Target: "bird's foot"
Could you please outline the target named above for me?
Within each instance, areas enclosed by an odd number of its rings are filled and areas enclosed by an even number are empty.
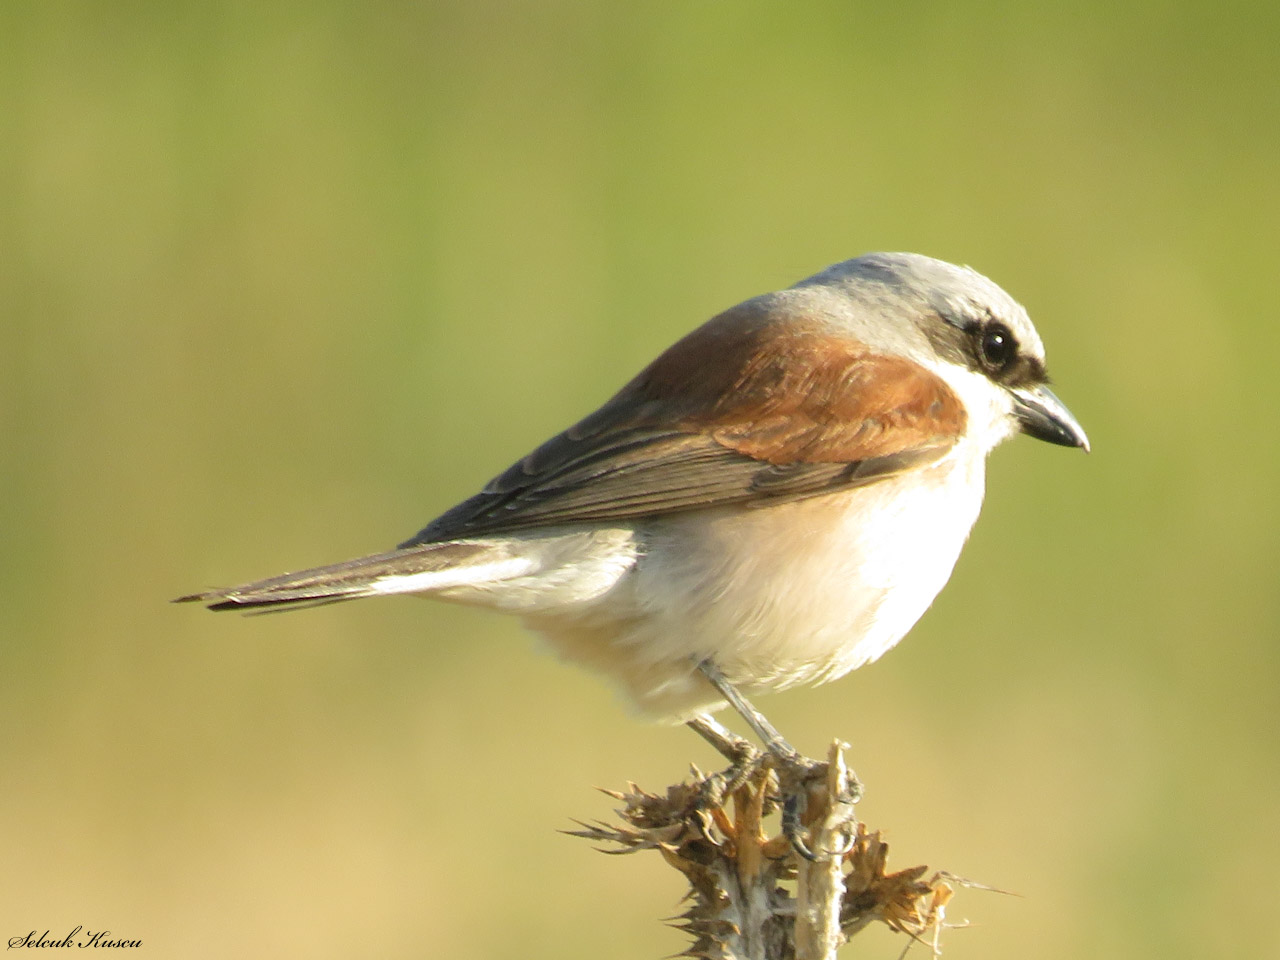
[[[860,801],[863,791],[862,784],[850,770],[844,784],[837,797],[830,797],[829,764],[811,759],[793,750],[788,754],[771,753],[770,759],[777,775],[782,813],[782,832],[797,855],[811,862],[819,862],[844,856],[848,849],[815,851],[810,847],[807,834],[811,834],[809,826],[834,799],[837,803],[853,805]],[[815,816],[808,815],[813,808],[820,812]]]
[[[709,716],[702,715],[689,722],[689,726],[710,742],[735,765],[727,773],[740,785],[758,764],[757,756],[773,769],[778,780],[784,834],[798,855],[811,862],[843,854],[837,851],[824,851],[820,856],[811,849],[804,836],[810,824],[823,815],[821,811],[831,802],[852,805],[862,797],[862,786],[851,770],[841,776],[838,787],[829,781],[830,765],[804,756],[782,737],[775,727],[745,698],[709,658],[698,663],[698,668],[709,682],[742,717],[764,746],[765,753],[761,756],[749,742],[733,734]],[[742,778],[733,778],[733,772],[743,770]]]
[[[688,726],[700,735],[730,762],[730,766],[721,772],[707,776],[704,780],[702,788],[704,801],[711,806],[722,806],[725,800],[750,780],[759,770],[766,756],[749,741],[735,734],[710,716],[703,714],[687,722]]]

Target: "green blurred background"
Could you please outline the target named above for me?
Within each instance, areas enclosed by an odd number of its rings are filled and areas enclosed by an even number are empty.
[[[680,883],[655,857],[611,861],[555,831],[614,806],[591,786],[664,785],[713,755],[684,730],[637,724],[597,680],[545,658],[514,621],[408,598],[252,619],[166,605],[177,593],[384,549],[599,402],[666,344],[720,308],[870,249],[909,249],[976,266],[1027,304],[1048,344],[1058,390],[1091,433],[1092,457],[1022,440],[993,456],[987,509],[949,587],[907,643],[876,665],[829,687],[765,700],[772,719],[809,753],[842,735],[869,790],[861,815],[889,832],[896,866],[926,862],[1024,895],[963,892],[950,915],[976,924],[944,938],[949,958],[1277,956],[1280,627],[1275,274],[1280,225],[1280,14],[1273,3],[1019,3],[79,3],[11,1],[0,7],[0,733],[6,777],[0,799],[0,936],[106,926],[153,957],[662,957],[685,943],[657,920],[675,912]],[[903,938],[874,932],[849,954],[896,957]]]

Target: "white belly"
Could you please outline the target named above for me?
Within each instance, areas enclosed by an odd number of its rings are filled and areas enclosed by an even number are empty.
[[[946,582],[979,511],[983,492],[984,456],[958,456],[956,452],[930,469],[842,493],[764,508],[686,513],[641,525],[634,533],[635,561],[612,588],[590,602],[565,609],[531,612],[525,619],[564,656],[612,675],[645,713],[684,719],[719,700],[695,671],[697,662],[710,656],[728,678],[747,693],[829,681],[881,656],[913,626]]]

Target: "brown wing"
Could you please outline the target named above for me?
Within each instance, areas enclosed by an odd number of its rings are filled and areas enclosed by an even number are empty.
[[[757,505],[818,494],[880,478],[944,455],[966,427],[961,402],[938,376],[903,358],[874,354],[860,342],[831,334],[817,321],[777,316],[763,301],[751,301],[720,315],[675,344],[598,411],[546,443],[498,477],[481,492],[441,516],[403,546],[557,524],[622,520],[724,504]]]

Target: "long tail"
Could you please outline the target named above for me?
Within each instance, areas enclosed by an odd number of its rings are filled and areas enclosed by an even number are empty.
[[[516,576],[533,569],[534,562],[513,552],[508,543],[477,541],[453,541],[416,546],[282,575],[234,587],[215,589],[176,598],[175,602],[204,602],[212,610],[261,608],[288,609],[343,601],[369,596],[400,593],[428,593],[455,586]]]

